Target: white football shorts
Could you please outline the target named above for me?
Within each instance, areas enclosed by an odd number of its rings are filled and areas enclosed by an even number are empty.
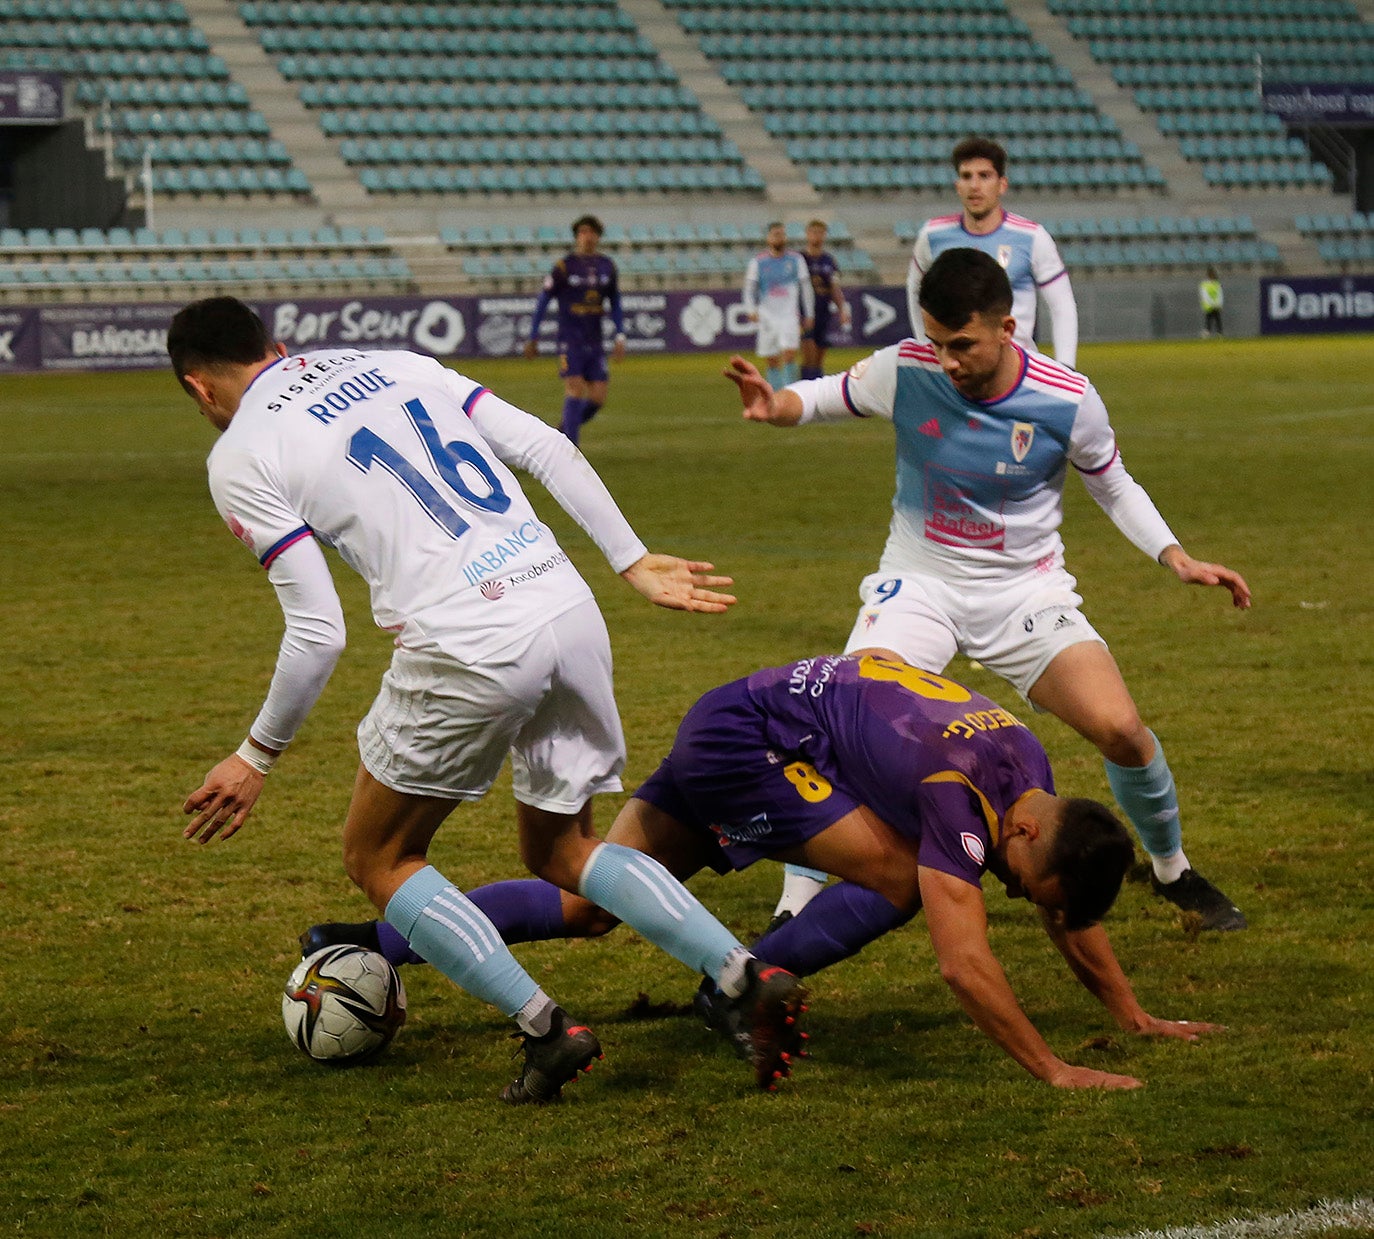
[[[605,623],[594,601],[584,602],[554,618],[540,630],[478,663],[466,665],[444,657],[397,649],[373,705],[357,730],[362,765],[383,785],[403,793],[467,800],[479,799],[491,787],[509,751],[516,800],[536,808],[559,813],[575,813],[593,794],[623,790],[619,776],[625,763],[625,741],[613,694],[611,649]]]
[[[1105,642],[1079,610],[1082,603],[1074,577],[1062,568],[1045,573],[1028,574],[1012,581],[954,587],[938,579],[918,574],[873,573],[860,582],[861,608],[845,647],[846,652],[872,647],[893,650],[911,665],[940,674],[957,651],[1004,677],[1025,698],[1055,656],[1067,647],[1086,641]]]
[[[759,315],[756,351],[759,356],[766,358],[776,356],[785,351],[794,351],[800,348],[800,323],[795,311],[790,308],[781,313],[771,312],[766,305],[759,307]]]

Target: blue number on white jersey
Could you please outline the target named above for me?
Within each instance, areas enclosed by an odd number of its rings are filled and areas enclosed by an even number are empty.
[[[474,508],[495,513],[505,512],[512,503],[489,465],[473,445],[457,440],[444,444],[421,400],[413,399],[403,405],[441,478],[458,496]],[[374,462],[391,474],[414,496],[429,517],[454,540],[460,537],[471,527],[427,479],[397,450],[367,427],[361,427],[349,438],[347,459],[366,474]],[[490,488],[485,496],[475,492],[460,472],[460,466],[465,464],[476,470]]]

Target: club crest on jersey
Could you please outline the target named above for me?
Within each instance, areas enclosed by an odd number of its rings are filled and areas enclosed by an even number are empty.
[[[1008,245],[999,245],[996,257],[997,262],[1005,269],[1009,267],[1012,257],[1012,247]]]
[[[1035,428],[1032,424],[1023,422],[1015,422],[1011,431],[1011,448],[1014,459],[1017,463],[1022,463],[1028,454],[1033,442]]]
[[[496,601],[503,597],[506,591],[505,584],[499,580],[489,580],[481,583],[479,590],[483,597],[490,601]]]
[[[982,839],[970,832],[961,832],[960,837],[963,848],[968,856],[979,866],[983,866],[985,862],[985,849]]]

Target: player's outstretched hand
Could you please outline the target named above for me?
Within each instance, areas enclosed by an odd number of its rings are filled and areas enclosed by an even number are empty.
[[[526,359],[531,360],[537,356],[537,343],[535,339],[531,338],[524,343],[523,350],[523,354]]]
[[[1189,1041],[1197,1041],[1202,1035],[1227,1031],[1223,1025],[1197,1021],[1174,1021],[1161,1019],[1153,1016],[1146,1016],[1146,1022],[1130,1030],[1140,1035],[1171,1038]]]
[[[1222,565],[1195,560],[1179,547],[1175,546],[1167,549],[1160,558],[1184,583],[1226,587],[1231,594],[1234,606],[1240,609],[1248,609],[1251,604],[1251,593],[1248,585],[1240,574]]]
[[[621,573],[622,577],[642,595],[656,605],[671,609],[699,612],[723,612],[736,602],[735,596],[716,592],[714,587],[728,587],[734,583],[730,576],[712,575],[715,566],[709,562],[690,561],[667,555],[648,553]]]
[[[263,788],[264,776],[235,754],[222,761],[208,773],[202,786],[189,796],[183,806],[183,813],[196,815],[183,831],[184,838],[206,844],[217,835],[225,839],[235,834],[248,818]]]
[[[1073,1066],[1062,1062],[1048,1082],[1059,1088],[1095,1088],[1119,1090],[1128,1090],[1143,1087],[1143,1082],[1133,1077],[1105,1072],[1089,1068]]]
[[[735,383],[739,390],[743,406],[743,415],[746,420],[769,422],[771,417],[774,390],[754,365],[739,355],[731,357],[723,373],[725,377]]]

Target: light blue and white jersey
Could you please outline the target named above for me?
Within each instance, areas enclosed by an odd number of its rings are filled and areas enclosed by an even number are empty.
[[[930,345],[910,339],[860,360],[848,373],[793,385],[803,399],[803,421],[875,416],[891,419],[896,432],[897,464],[893,516],[879,571],[896,575],[915,571],[957,584],[996,580],[1063,566],[1064,550],[1059,533],[1066,468],[1071,463],[1123,532],[1152,558],[1175,540],[1145,493],[1124,470],[1104,404],[1086,377],[1040,354],[1015,346],[1020,372],[1009,391],[988,401],[975,401],[962,396],[942,370]]]
[[[808,268],[804,257],[800,252],[789,250],[778,256],[766,250],[754,256],[748,264],[743,291],[743,303],[748,310],[776,320],[793,322],[814,318],[814,297]]]
[[[920,338],[923,325],[917,299],[920,280],[939,253],[952,248],[974,248],[989,254],[1006,270],[1013,292],[1012,314],[1016,321],[1015,339],[1021,345],[1033,348],[1037,309],[1037,290],[1067,278],[1065,265],[1050,234],[1035,221],[1004,211],[1000,226],[986,234],[974,234],[965,227],[962,213],[933,218],[924,224],[917,236],[908,275],[908,300],[913,332]]]

